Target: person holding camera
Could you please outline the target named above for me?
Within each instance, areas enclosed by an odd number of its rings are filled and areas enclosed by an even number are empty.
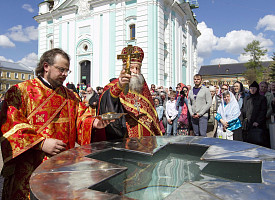
[[[178,134],[181,135],[188,135],[189,133],[189,125],[188,114],[188,110],[187,106],[188,102],[187,98],[188,92],[188,88],[185,86],[183,86],[181,91],[180,91],[179,95],[177,99],[177,104],[176,102],[179,111],[178,112]]]

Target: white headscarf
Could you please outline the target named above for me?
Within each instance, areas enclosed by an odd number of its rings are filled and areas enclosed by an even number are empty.
[[[222,95],[222,102],[219,107],[217,113],[219,113],[221,115],[222,119],[228,122],[232,120],[237,119],[240,115],[241,114],[238,102],[237,101],[232,92],[229,91],[230,95],[230,102],[228,104],[224,105],[224,100]]]

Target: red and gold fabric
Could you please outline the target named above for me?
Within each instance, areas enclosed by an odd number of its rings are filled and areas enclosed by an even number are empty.
[[[13,199],[29,199],[29,179],[31,174],[37,166],[49,157],[41,150],[41,143],[47,138],[53,138],[61,140],[67,144],[67,149],[73,148],[77,141],[80,145],[90,143],[93,120],[92,116],[86,106],[82,104],[73,92],[62,86],[54,90],[47,87],[37,78],[18,84],[9,89],[5,96],[6,107],[5,105],[6,113],[5,120],[1,128],[1,137],[0,139],[4,164],[2,174],[5,178],[4,189],[4,196]]]
[[[104,88],[104,92],[109,91],[112,97],[116,97],[120,99],[121,105],[122,103],[124,110],[129,114],[125,116],[126,120],[126,125],[128,133],[128,137],[136,137],[149,136],[162,135],[162,133],[159,126],[159,122],[152,98],[150,92],[146,83],[145,82],[141,94],[135,92],[130,90],[127,95],[124,95],[121,88],[118,83],[118,78],[109,84]]]

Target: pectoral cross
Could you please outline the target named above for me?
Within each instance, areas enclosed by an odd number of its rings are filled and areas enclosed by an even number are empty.
[[[133,52],[134,49],[132,45],[128,45],[126,48],[126,52],[128,53],[125,54],[117,55],[117,59],[126,59],[125,73],[130,74],[131,74],[130,67],[132,57],[133,58],[137,58],[141,55],[139,54],[141,53]],[[129,85],[126,85],[125,90],[124,88],[124,93],[126,96],[129,90]]]
[[[138,112],[139,114],[140,112],[140,106],[141,106],[137,99],[135,99],[135,102],[134,107],[136,107]]]

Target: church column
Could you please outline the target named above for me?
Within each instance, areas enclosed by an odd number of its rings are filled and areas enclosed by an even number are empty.
[[[147,80],[149,84],[153,84],[151,83],[157,84],[158,82],[157,78],[158,76],[158,22],[158,12],[157,3],[158,2],[154,1],[152,3],[148,5],[148,80]]]

